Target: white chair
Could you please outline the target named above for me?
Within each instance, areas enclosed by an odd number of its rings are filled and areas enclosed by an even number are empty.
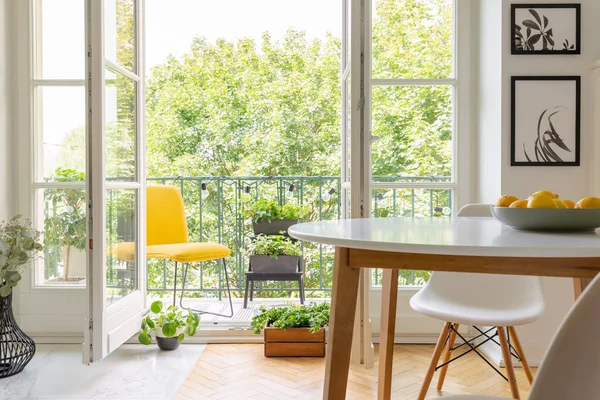
[[[562,323],[542,361],[529,395],[529,400],[600,400],[600,333],[600,319],[597,314],[600,307],[600,274],[592,282],[577,301]],[[473,395],[449,396],[447,400],[499,400],[495,397]]]
[[[424,288],[411,298],[410,305],[417,312],[446,322],[439,338],[421,389],[418,399],[424,400],[436,370],[441,369],[436,390],[442,390],[449,363],[469,352],[474,351],[496,371],[502,374],[478,352],[477,348],[485,342],[493,341],[501,347],[506,370],[506,378],[510,384],[513,398],[518,399],[518,390],[511,359],[511,354],[520,361],[530,383],[533,378],[514,327],[536,321],[544,312],[544,302],[540,277],[462,273],[434,272]],[[457,217],[491,217],[491,205],[471,204],[463,207],[458,213]],[[459,325],[469,325],[478,330],[480,335],[467,341],[458,331]],[[467,350],[452,358],[452,351],[464,346]],[[454,347],[456,335],[464,341],[461,345]],[[486,331],[480,330],[482,326],[493,327]],[[443,352],[442,364],[437,366]],[[474,339],[481,339],[480,343],[474,343]]]

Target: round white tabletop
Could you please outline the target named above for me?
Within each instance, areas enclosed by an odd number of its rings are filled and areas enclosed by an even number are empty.
[[[479,256],[518,257],[600,257],[600,231],[585,233],[550,233],[517,231],[503,225],[493,218],[461,218],[447,219],[440,218],[430,219],[388,218],[353,219],[323,221],[297,224],[289,228],[289,234],[296,239],[310,242],[341,247],[383,251],[427,254]]]

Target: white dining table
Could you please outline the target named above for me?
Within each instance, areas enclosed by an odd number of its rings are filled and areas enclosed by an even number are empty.
[[[325,220],[323,221],[298,224],[289,228],[289,234],[299,240],[335,246],[335,255],[330,320],[323,399],[345,399],[346,393],[355,313],[358,295],[360,268],[383,268],[378,391],[378,399],[391,398],[393,343],[394,339],[399,270],[419,270],[523,275],[574,278],[574,297],[579,296],[587,284],[600,270],[600,236],[599,232],[569,233],[552,233],[516,231],[491,218],[443,218],[421,219],[400,218]]]

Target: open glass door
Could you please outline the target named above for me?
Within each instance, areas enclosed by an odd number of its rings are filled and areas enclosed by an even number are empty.
[[[370,216],[370,176],[369,161],[370,125],[365,112],[371,93],[364,88],[370,85],[365,71],[369,71],[368,58],[364,57],[365,51],[369,51],[370,41],[366,41],[365,28],[367,5],[364,0],[343,0],[342,67],[341,86],[342,100],[342,192],[342,218],[362,218]],[[370,273],[368,269],[361,269],[360,290],[355,321],[352,360],[362,364],[369,368],[374,365],[374,355],[371,336],[369,309]]]
[[[145,235],[145,198],[143,68],[143,50],[140,44],[143,37],[143,0],[86,0],[87,73],[87,182],[88,204],[88,319],[84,337],[84,364],[103,359],[138,331],[146,300]],[[121,259],[117,257],[118,246]]]

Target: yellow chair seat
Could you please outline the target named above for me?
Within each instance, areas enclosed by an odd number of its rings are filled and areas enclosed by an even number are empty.
[[[229,257],[231,252],[229,248],[217,243],[204,242],[200,243],[180,243],[172,244],[150,245],[146,247],[147,259],[167,259],[184,263],[207,261]],[[117,258],[126,261],[131,262],[135,261],[134,242],[123,242],[116,245]]]

